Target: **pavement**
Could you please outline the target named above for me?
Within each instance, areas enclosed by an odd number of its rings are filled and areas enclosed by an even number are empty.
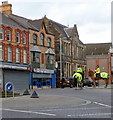
[[[76,106],[84,104],[88,104],[86,103],[89,102],[83,99],[81,99],[74,97],[65,96],[57,95],[45,95],[39,94],[39,96],[38,94],[39,98],[30,98],[31,95],[27,95],[19,97],[2,98],[2,108],[5,109],[19,109],[24,108],[25,111],[25,109],[27,110],[33,108],[33,109],[36,108],[49,108],[56,107],[54,108],[61,106]]]

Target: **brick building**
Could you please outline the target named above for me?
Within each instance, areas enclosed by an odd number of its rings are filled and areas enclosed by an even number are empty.
[[[77,29],[77,27],[78,26],[74,25],[75,26],[70,28],[54,21],[49,19],[45,16],[44,17],[44,18],[37,20],[30,21],[30,23],[34,25],[38,29],[43,20],[45,24],[47,30],[53,33],[54,33],[55,37],[55,60],[57,64],[58,64],[56,69],[57,73],[57,83],[58,85],[59,81],[62,77],[62,76],[67,77],[72,77],[73,72],[76,71],[77,65],[80,64],[82,68],[83,66],[84,72],[86,67],[85,56],[85,48],[86,48],[84,44],[80,41],[79,36]]]
[[[103,71],[109,73],[110,77],[111,75],[111,58],[109,52],[109,50],[112,45],[112,43],[98,43],[94,44],[86,44],[86,56],[87,68],[93,70],[94,72],[96,65],[100,65],[99,66],[102,72]],[[110,80],[109,82],[111,82]]]
[[[0,18],[1,16],[0,25],[0,79],[2,83],[2,87],[4,88],[4,85],[8,82],[12,82],[14,85],[16,90],[17,89],[24,89],[29,88],[29,72],[27,69],[29,66],[29,34],[28,29],[23,26],[24,25],[19,24],[12,19],[11,18],[9,15],[11,14],[11,11],[8,9],[11,9],[11,7],[10,3],[8,7],[7,2],[3,2],[2,5],[1,7],[0,5],[0,10],[4,10],[0,12]],[[6,12],[5,13],[5,8],[8,11]],[[1,13],[2,12],[4,13]]]
[[[14,27],[15,31],[16,32],[11,33],[12,36],[11,36],[13,40],[19,39],[19,41],[17,41],[17,46],[14,48],[17,49],[16,47],[21,46],[25,48],[25,44],[25,43],[22,43],[22,38],[24,42],[24,40],[27,40],[26,43],[28,47],[30,49],[27,49],[27,60],[29,61],[28,66],[29,70],[31,70],[30,74],[29,72],[30,80],[28,78],[29,84],[30,86],[36,85],[39,87],[41,87],[47,85],[47,82],[51,87],[55,87],[56,85],[56,81],[54,67],[54,57],[55,53],[54,46],[54,34],[46,30],[46,28],[44,22],[40,23],[40,27],[38,28],[34,26],[29,22],[32,20],[23,17],[12,14],[11,7],[13,6],[7,2],[3,2],[1,8],[3,15],[9,18],[6,22],[10,24]],[[18,51],[21,51],[20,56],[20,63],[22,63],[23,57],[22,51],[21,49]],[[21,29],[16,29],[16,27],[19,28],[18,25],[24,28],[22,32]],[[2,16],[2,21],[5,22],[5,21]],[[26,33],[24,29],[28,30],[27,31],[27,33]],[[13,22],[12,24],[10,20],[10,18]],[[15,54],[12,55],[16,58]],[[17,24],[18,26],[16,26]],[[17,36],[15,35],[17,34]],[[23,44],[24,46],[22,46]],[[49,80],[49,84],[48,82]],[[16,36],[16,39],[15,37]]]

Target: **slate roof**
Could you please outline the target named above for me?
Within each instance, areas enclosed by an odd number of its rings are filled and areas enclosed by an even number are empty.
[[[0,12],[0,18],[1,18],[0,22],[1,26],[3,23],[3,25],[11,27],[16,28],[23,30],[26,30],[26,28],[20,24],[19,24],[12,19],[11,20],[10,16]]]
[[[29,21],[31,20],[20,16],[19,16],[12,14],[8,16],[10,16],[10,18],[11,18],[17,22],[28,28],[38,31],[40,30],[38,29],[31,24],[30,23]]]
[[[108,54],[108,52],[110,48],[112,45],[112,43],[96,43],[94,44],[86,44],[86,55],[103,55]]]

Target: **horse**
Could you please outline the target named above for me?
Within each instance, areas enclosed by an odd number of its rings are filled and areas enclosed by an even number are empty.
[[[104,78],[104,75],[102,78],[101,74],[99,78],[96,78],[95,73],[95,72],[90,69],[89,68],[89,72],[88,70],[89,75],[93,81],[94,88],[96,85],[96,81],[100,82],[98,81],[102,79],[105,81],[105,88],[107,88],[109,81],[109,76],[106,77],[108,78]],[[103,73],[102,71],[100,74]],[[106,73],[105,71],[104,73]],[[108,74],[108,73],[107,72],[107,74]]]

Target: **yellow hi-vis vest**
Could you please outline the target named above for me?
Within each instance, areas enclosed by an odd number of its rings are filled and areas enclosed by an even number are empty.
[[[104,72],[101,72],[100,75],[102,78],[108,78],[108,73]]]
[[[82,68],[78,67],[80,68],[77,68],[77,72],[83,73],[81,72],[83,72]]]
[[[72,77],[74,78],[78,78],[77,79],[80,83],[82,80],[82,75],[79,73],[74,73]]]
[[[97,68],[96,71],[96,73],[100,73],[100,68]]]

